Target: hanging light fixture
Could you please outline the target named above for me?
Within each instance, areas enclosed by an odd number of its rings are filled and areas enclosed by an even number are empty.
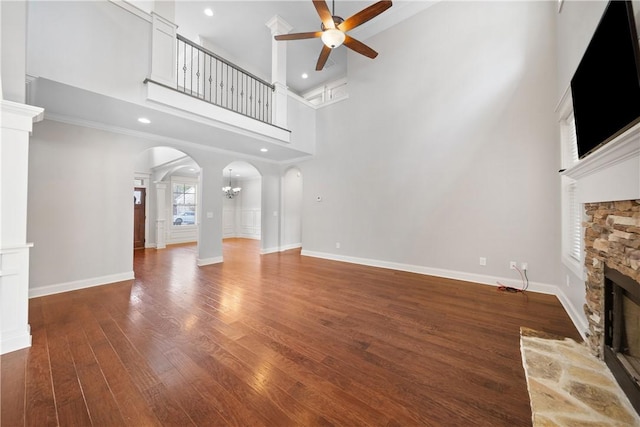
[[[231,173],[232,169],[230,167],[229,169],[229,185],[222,188],[223,193],[226,198],[231,199],[232,199],[240,193],[241,189],[240,187],[236,187],[232,188],[231,185]]]
[[[337,28],[338,25],[345,21],[342,18],[335,15],[335,0],[333,0],[332,5],[332,16],[331,18],[334,22],[336,28],[325,28],[324,23],[322,25],[322,29],[323,31],[321,37],[322,42],[328,47],[334,49],[338,47],[344,43],[346,37],[345,33]]]

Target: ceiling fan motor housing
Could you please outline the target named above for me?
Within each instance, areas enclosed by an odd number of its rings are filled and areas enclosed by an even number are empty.
[[[338,16],[332,16],[335,26],[336,29],[344,20],[342,17]],[[325,31],[327,29],[324,24],[325,23],[321,23],[321,27],[322,31]]]

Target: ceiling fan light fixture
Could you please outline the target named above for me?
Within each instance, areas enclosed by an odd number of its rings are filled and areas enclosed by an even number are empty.
[[[327,29],[323,31],[321,38],[323,43],[328,47],[333,49],[338,47],[343,44],[345,38],[345,34],[341,31],[337,29]]]

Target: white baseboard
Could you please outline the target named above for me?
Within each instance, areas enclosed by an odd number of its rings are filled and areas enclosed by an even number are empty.
[[[261,249],[260,254],[263,255],[279,252],[280,252],[280,248],[278,247],[273,247],[269,248]]]
[[[203,266],[216,264],[221,263],[223,262],[223,258],[224,257],[221,256],[217,257],[201,259],[197,259],[197,266]]]
[[[32,338],[30,332],[30,325],[27,324],[24,330],[3,331],[2,336],[0,340],[0,355],[4,354],[25,348],[30,347],[32,343]]]
[[[302,243],[295,243],[293,244],[285,245],[280,247],[279,251],[281,252],[289,250],[301,248],[302,247]]]
[[[97,277],[75,281],[39,287],[29,289],[29,298],[33,298],[81,289],[108,284],[135,279],[134,272],[131,271],[122,273]]]
[[[574,324],[576,328],[584,340],[586,341],[587,337],[586,335],[589,328],[588,322],[586,316],[583,312],[581,306],[579,309],[574,306],[561,288],[558,285],[556,296],[561,303]]]
[[[145,243],[145,249],[151,249],[156,248],[156,243]]]
[[[301,255],[338,261],[415,273],[440,277],[476,283],[495,286],[498,286],[498,282],[504,285],[516,288],[522,288],[522,281],[515,279],[498,277],[441,269],[413,265],[354,257],[304,250],[303,248]],[[555,285],[536,282],[529,282],[529,291],[547,294],[555,295],[563,306],[565,310],[584,339],[584,334],[587,329],[586,319],[578,313],[581,313],[573,307],[564,293],[559,286]]]

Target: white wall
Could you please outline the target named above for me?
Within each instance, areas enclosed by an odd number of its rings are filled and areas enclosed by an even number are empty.
[[[30,273],[30,295],[42,295],[133,278],[133,221],[132,186],[137,156],[150,147],[160,145],[154,140],[45,120],[35,126],[30,145],[27,238],[34,246],[31,252]],[[202,265],[222,261],[222,213],[223,205],[220,189],[223,167],[239,157],[192,146],[187,143],[173,146],[192,158],[201,168],[200,222],[198,228],[198,263]],[[268,193],[260,203],[276,211],[280,202],[278,189],[273,190],[271,184],[280,182],[276,165],[252,161],[261,171],[265,170],[269,177]],[[271,219],[260,223],[269,247],[277,247],[278,224]],[[156,187],[148,188],[148,194],[152,196]],[[150,228],[154,227],[154,219],[150,219]],[[272,196],[275,200],[264,200]],[[156,237],[152,232],[149,239]]]
[[[559,141],[554,112],[556,98],[555,65],[555,14],[558,6],[553,2],[442,2],[367,41],[381,54],[373,61],[356,54],[349,54],[349,99],[318,110],[318,156],[303,166],[305,185],[303,209],[303,253],[377,261],[381,264],[491,283],[503,278],[519,285],[519,275],[508,267],[511,260],[529,263],[529,276],[538,289],[553,290],[546,285],[557,285],[560,277],[560,200],[557,172],[559,164]],[[487,257],[487,266],[479,266],[479,257]]]
[[[144,20],[107,1],[93,2],[76,2],[36,1],[28,3],[28,42],[27,73],[33,76],[45,78],[121,99],[136,101],[142,100],[146,93],[146,87],[141,83],[149,76],[151,23]]]
[[[1,62],[0,71],[1,88],[0,89],[0,98],[3,99],[21,103],[25,103],[25,81],[26,59],[26,25],[27,21],[26,10],[26,2],[20,1],[4,1],[0,3],[0,50],[3,58]]]
[[[600,0],[596,1],[565,1],[557,18],[557,32],[558,76],[557,99],[558,102],[569,86],[574,73],[583,55],[608,2]]]
[[[31,252],[30,273],[30,289],[54,286],[52,290],[66,290],[86,281],[98,282],[103,279],[107,283],[132,277],[133,231],[132,183],[134,168],[134,157],[131,138],[100,131],[46,121],[35,125],[30,144],[27,233],[29,241],[35,243]]]
[[[315,154],[316,136],[316,122],[317,118],[315,109],[297,97],[289,95],[287,108],[288,118],[288,127],[291,131],[291,144],[298,149],[311,154]]]

